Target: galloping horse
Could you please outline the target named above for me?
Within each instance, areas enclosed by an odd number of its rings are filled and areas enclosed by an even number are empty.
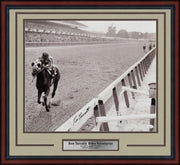
[[[60,79],[60,73],[57,67],[55,67],[57,73],[53,79],[52,80],[51,76],[48,71],[46,67],[45,69],[42,65],[42,62],[38,59],[33,62],[32,63],[32,75],[33,77],[37,76],[36,83],[36,87],[38,91],[38,98],[37,102],[40,104],[43,103],[41,104],[45,105],[46,111],[49,112],[50,105],[51,104],[47,105],[47,96],[48,96],[50,91],[50,87],[53,83],[54,87],[53,85],[52,99],[55,95],[56,89],[57,89],[58,83]],[[41,95],[44,91],[44,97],[43,95],[44,101],[45,102],[42,102],[40,101]]]

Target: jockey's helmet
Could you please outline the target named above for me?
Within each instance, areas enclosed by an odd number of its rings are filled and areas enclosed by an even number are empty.
[[[44,59],[48,59],[49,58],[49,54],[45,52],[43,52],[42,57]]]

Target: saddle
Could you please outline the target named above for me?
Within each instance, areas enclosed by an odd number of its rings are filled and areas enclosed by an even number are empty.
[[[50,68],[45,68],[51,77],[54,78],[57,73],[56,69],[55,68],[49,69]]]

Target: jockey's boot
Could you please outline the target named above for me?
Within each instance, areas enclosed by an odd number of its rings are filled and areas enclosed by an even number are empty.
[[[55,77],[54,69],[52,69],[51,72],[52,79],[53,78]]]
[[[56,69],[52,69],[54,70],[54,75],[57,75],[57,73]]]
[[[52,76],[55,77],[57,73],[55,68],[52,68]]]

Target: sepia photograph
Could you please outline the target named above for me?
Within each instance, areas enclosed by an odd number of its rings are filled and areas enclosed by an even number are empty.
[[[25,104],[24,115],[24,132],[156,132],[157,128],[156,117],[157,117],[156,106],[156,82],[157,72],[156,68],[157,26],[157,20],[51,20],[25,19],[23,23],[24,25],[24,51],[25,56],[24,71],[24,100]]]
[[[2,164],[115,164],[144,164],[148,163],[155,164],[179,164],[179,159],[179,136],[178,132],[179,128],[178,74],[179,58],[179,2],[175,0],[157,1],[87,1],[4,1],[1,4],[1,78],[1,160]]]

